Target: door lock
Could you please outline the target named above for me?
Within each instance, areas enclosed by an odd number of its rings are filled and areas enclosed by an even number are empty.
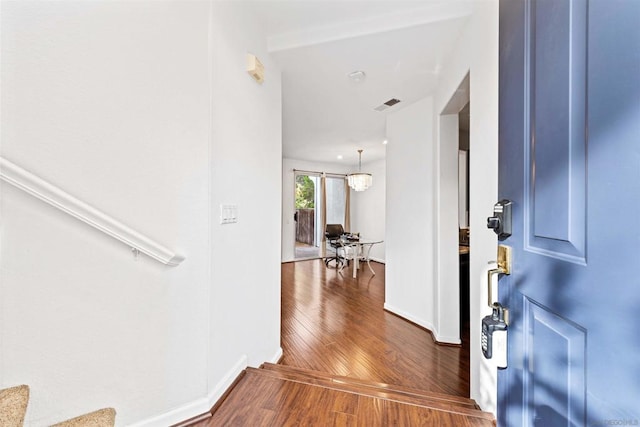
[[[503,369],[507,367],[507,337],[508,325],[505,316],[505,309],[499,303],[495,303],[492,308],[492,314],[484,317],[482,320],[481,339],[481,347],[483,354],[486,359],[494,359],[495,363],[498,368]]]
[[[508,200],[504,199],[494,205],[493,216],[487,218],[487,227],[494,230],[494,232],[498,235],[498,239],[502,241],[512,235],[512,202]]]
[[[487,275],[488,297],[487,303],[492,310],[492,314],[484,317],[482,320],[481,345],[483,354],[486,359],[494,359],[495,363],[498,368],[503,369],[507,367],[507,333],[509,322],[509,309],[503,306],[498,302],[494,300],[492,281],[494,275],[505,274],[510,274],[512,270],[512,266],[511,247],[504,245],[498,245],[497,268],[488,270]]]

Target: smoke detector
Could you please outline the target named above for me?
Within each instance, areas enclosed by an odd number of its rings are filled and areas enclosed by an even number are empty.
[[[353,71],[347,75],[349,79],[356,83],[359,83],[365,80],[366,74],[362,71]]]

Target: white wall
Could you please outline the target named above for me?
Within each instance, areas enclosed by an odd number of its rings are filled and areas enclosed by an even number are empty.
[[[440,137],[436,148],[438,163],[436,169],[436,193],[437,217],[435,222],[436,228],[435,232],[437,249],[436,254],[434,305],[434,326],[441,340],[450,343],[461,343],[460,336],[459,312],[460,308],[458,208],[458,115],[456,110],[455,114],[442,115],[433,119]]]
[[[280,355],[280,261],[279,257],[281,233],[280,225],[281,213],[281,80],[278,68],[267,53],[265,32],[248,3],[213,1],[213,83],[212,204],[213,208],[212,237],[212,274],[213,284],[210,299],[211,308],[210,373],[211,386],[246,354],[249,366],[257,366],[266,360],[277,361]],[[265,81],[260,86],[245,72],[247,51],[255,54],[265,66]],[[235,224],[220,225],[217,219],[220,204],[237,204],[239,221]],[[215,387],[220,391],[224,391],[224,387]]]
[[[371,173],[373,177],[373,185],[365,191],[361,192],[356,192],[351,189],[351,231],[356,232],[360,232],[363,237],[376,240],[382,240],[383,243],[372,246],[370,254],[371,259],[384,263],[385,261],[385,220],[386,176],[386,161],[383,159],[377,161],[369,162],[362,165],[363,172]]]
[[[459,150],[458,155],[458,223],[460,224],[460,228],[468,228],[468,217],[467,194],[467,175],[469,151]],[[468,138],[468,133],[461,133],[459,135],[459,139],[465,134]]]
[[[441,114],[466,74],[470,72],[470,150],[473,154],[470,158],[470,258],[471,344],[471,395],[485,411],[496,411],[496,368],[482,358],[479,341],[481,318],[490,310],[486,306],[486,285],[482,280],[488,262],[495,259],[497,248],[496,235],[486,228],[486,219],[497,199],[498,143],[498,2],[490,0],[474,2],[474,12],[447,64],[443,67],[441,80],[435,98],[435,113]],[[446,281],[439,285],[446,288]],[[455,215],[455,209],[450,215]]]
[[[0,333],[0,387],[24,383],[32,386],[26,426],[47,425],[106,405],[117,408],[117,425],[168,425],[204,412],[243,365],[271,360],[279,354],[280,140],[280,74],[265,53],[263,33],[242,9],[205,1],[55,2],[1,2],[2,50],[2,155],[187,257],[181,266],[170,268],[141,255],[136,262],[128,247],[6,184],[1,186]],[[246,51],[256,52],[267,68],[267,82],[258,87],[243,70]],[[218,224],[220,202],[239,205],[240,223],[223,227]]]
[[[426,98],[387,116],[387,124],[386,183],[386,285],[385,308],[437,333],[434,327],[434,261],[435,257],[434,236],[434,152],[433,99]]]

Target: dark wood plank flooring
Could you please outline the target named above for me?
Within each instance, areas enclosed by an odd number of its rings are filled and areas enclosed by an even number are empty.
[[[228,426],[434,426],[496,426],[493,417],[476,409],[475,402],[467,399],[469,387],[468,338],[460,347],[436,345],[429,332],[384,310],[384,265],[371,263],[377,275],[372,275],[365,266],[354,280],[349,267],[342,273],[326,268],[321,259],[282,264],[282,338],[283,358],[280,365],[265,364],[261,369],[249,368],[210,417],[203,416],[183,424],[199,427]]]
[[[371,262],[376,274],[372,276],[366,266],[360,268],[357,279],[352,279],[350,267],[343,270],[342,274],[331,268],[326,268],[321,259],[282,264],[282,339],[283,357],[281,364],[339,375],[467,397],[469,396],[469,342],[467,333],[463,333],[463,345],[459,347],[435,344],[431,333],[384,310],[384,265]]]
[[[225,402],[213,415],[210,419],[197,425],[204,427],[224,426],[229,427],[261,426],[270,427],[293,426],[336,426],[383,427],[390,426],[491,427],[495,426],[492,415],[480,411],[455,404],[449,404],[440,400],[418,399],[408,403],[406,398],[379,397],[372,393],[366,393],[342,390],[338,387],[317,385],[300,378],[285,379],[276,371],[248,368],[245,375]]]

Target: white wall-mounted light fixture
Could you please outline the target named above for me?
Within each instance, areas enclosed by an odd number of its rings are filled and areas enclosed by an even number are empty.
[[[372,184],[372,175],[369,173],[365,173],[361,172],[361,157],[363,150],[359,149],[358,151],[359,155],[359,165],[358,172],[347,175],[348,184],[353,190],[358,191],[364,191],[368,189]]]
[[[247,71],[250,76],[257,82],[261,84],[264,80],[264,66],[255,55],[251,54],[247,54]]]

